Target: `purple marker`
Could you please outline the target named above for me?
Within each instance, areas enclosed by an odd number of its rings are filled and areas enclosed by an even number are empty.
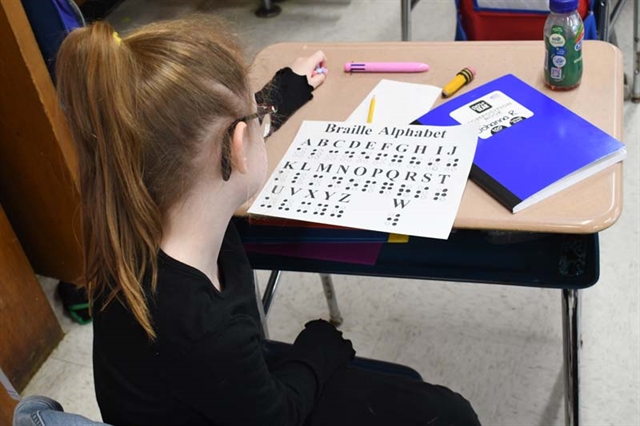
[[[319,66],[312,72],[312,76],[314,76],[318,74],[326,74],[327,70],[325,67],[321,67]]]

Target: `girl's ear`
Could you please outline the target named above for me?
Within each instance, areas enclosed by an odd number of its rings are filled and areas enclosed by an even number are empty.
[[[242,174],[246,174],[247,170],[247,160],[245,150],[245,139],[247,136],[247,125],[245,122],[239,121],[234,128],[231,141],[231,149],[230,149],[232,169],[237,171]]]

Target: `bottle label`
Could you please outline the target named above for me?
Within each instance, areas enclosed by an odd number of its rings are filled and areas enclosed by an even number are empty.
[[[582,43],[584,36],[584,28],[581,23],[575,37],[567,35],[563,26],[553,26],[550,33],[545,41],[546,52],[545,67],[546,79],[551,85],[561,87],[572,87],[579,83],[582,76]]]

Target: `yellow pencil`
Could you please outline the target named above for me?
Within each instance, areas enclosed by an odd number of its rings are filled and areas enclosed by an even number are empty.
[[[409,240],[409,236],[405,235],[389,233],[388,238],[388,243],[407,243]],[[367,123],[372,123],[373,118],[375,109],[375,95],[371,99],[369,108],[368,112]]]
[[[369,108],[368,112],[367,123],[372,123],[373,118],[375,109],[375,97],[374,95],[371,99]]]

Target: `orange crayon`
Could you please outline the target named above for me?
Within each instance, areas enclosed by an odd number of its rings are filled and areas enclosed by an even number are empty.
[[[465,85],[469,83],[474,79],[476,72],[473,67],[468,67],[463,69],[443,88],[442,93],[442,97],[445,98],[449,97],[454,94],[459,90]]]

